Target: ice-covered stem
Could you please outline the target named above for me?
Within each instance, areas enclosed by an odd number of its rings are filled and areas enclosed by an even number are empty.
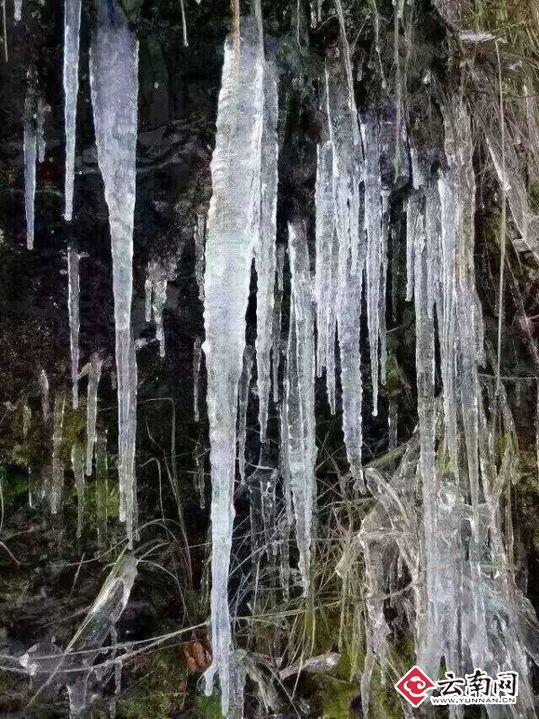
[[[305,597],[309,594],[310,586],[311,535],[313,510],[316,489],[315,476],[316,448],[314,400],[315,368],[313,288],[311,279],[306,227],[302,220],[289,225],[289,247],[291,282],[291,298],[290,323],[285,384],[285,394],[288,442],[284,449],[286,453],[296,524],[296,538],[300,555],[299,563]]]
[[[97,406],[99,382],[101,377],[102,361],[97,353],[93,353],[91,357],[88,379],[87,392],[87,404],[86,409],[87,413],[86,426],[87,435],[86,456],[86,475],[91,476],[92,470],[94,450],[96,439]]]
[[[232,642],[227,590],[233,525],[235,513],[233,499],[236,452],[236,421],[239,383],[245,342],[245,317],[248,301],[252,259],[257,236],[260,195],[261,145],[264,105],[264,68],[258,28],[244,21],[240,50],[240,36],[233,32],[234,40],[226,39],[221,88],[218,105],[216,143],[211,165],[213,193],[210,204],[207,229],[204,312],[205,332],[204,348],[207,372],[207,401],[210,430],[210,453],[212,484],[211,520],[212,528],[212,574],[211,607],[213,663],[206,675],[206,691],[211,694],[215,672],[219,674],[223,715],[228,713],[231,675],[230,658]]]
[[[78,78],[79,60],[79,38],[81,18],[81,0],[64,0],[64,49],[63,80],[65,100],[65,128],[66,148],[65,171],[65,210],[64,214],[66,221],[71,221],[72,217],[74,184],[77,104],[79,82]]]
[[[80,285],[79,270],[80,258],[76,249],[71,246],[68,249],[68,304],[70,335],[71,377],[72,383],[72,405],[74,409],[78,409],[79,394],[78,396],[79,353],[79,333],[80,329],[79,310],[79,301]]]
[[[278,170],[278,147],[277,134],[278,112],[278,96],[277,69],[271,64],[266,62],[264,78],[264,118],[262,138],[261,182],[260,228],[258,240],[255,247],[255,261],[257,276],[257,323],[256,352],[258,383],[260,439],[261,443],[265,442],[271,380],[270,363],[274,301],[274,292],[276,265],[276,233]]]
[[[35,89],[32,86],[32,81],[29,77],[29,85],[25,101],[24,118],[24,140],[23,144],[24,158],[25,200],[27,248],[31,250],[34,246],[35,205],[36,187],[37,136],[37,102]]]
[[[133,240],[134,212],[136,193],[136,163],[138,84],[138,43],[128,26],[122,10],[117,0],[97,0],[97,22],[90,49],[90,81],[99,168],[103,178],[108,209],[112,248],[118,409],[118,468],[120,492],[120,520],[125,522],[129,543],[133,540],[135,509],[135,462],[137,371],[131,323]]]

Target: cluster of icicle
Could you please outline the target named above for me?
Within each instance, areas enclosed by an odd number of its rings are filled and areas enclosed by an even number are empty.
[[[366,481],[377,501],[353,543],[364,556],[367,578],[368,633],[366,662],[362,678],[362,706],[367,716],[371,679],[376,661],[398,673],[392,662],[388,641],[390,630],[385,619],[383,598],[401,588],[405,565],[411,581],[411,590],[395,601],[415,631],[417,662],[430,677],[438,676],[442,663],[458,676],[473,667],[481,667],[491,675],[504,670],[518,671],[520,677],[519,704],[509,709],[511,717],[536,716],[527,661],[539,659],[533,640],[536,625],[531,607],[515,583],[513,549],[505,543],[500,507],[502,495],[507,498],[518,475],[515,430],[503,389],[497,395],[493,383],[482,387],[477,367],[485,362],[482,314],[474,279],[474,241],[475,187],[470,120],[461,99],[454,99],[446,108],[445,145],[446,165],[434,175],[414,165],[413,190],[407,202],[408,299],[414,301],[416,320],[416,359],[419,426],[392,478],[370,469]],[[502,433],[509,438],[498,467],[493,428],[484,403],[491,413],[501,412]],[[435,325],[437,330],[443,391],[441,401],[435,399]],[[418,517],[412,510],[418,478],[422,493],[422,514]],[[463,717],[463,707],[450,707],[450,717]],[[346,554],[338,571],[344,576],[351,556]],[[498,716],[499,708],[489,707],[488,716]]]
[[[245,346],[245,321],[253,256],[257,274],[257,323],[256,356],[261,445],[265,442],[272,371],[275,400],[278,396],[280,349],[280,302],[282,297],[284,256],[276,247],[277,159],[277,91],[275,71],[263,56],[260,33],[246,22],[243,26],[238,57],[231,41],[227,41],[218,113],[216,147],[212,162],[213,195],[208,216],[204,299],[206,339],[204,345],[207,366],[212,478],[212,628],[214,663],[209,672],[208,691],[214,672],[219,671],[224,714],[230,709],[230,663],[232,645],[227,590],[234,512],[233,498],[237,441],[239,448],[240,476],[245,477],[245,419],[253,352]],[[284,359],[284,394],[281,404],[281,469],[287,501],[287,532],[294,516],[301,577],[305,596],[310,588],[311,541],[315,492],[315,376],[325,372],[328,398],[332,411],[336,410],[335,341],[339,341],[344,433],[349,462],[356,489],[364,490],[361,462],[362,406],[360,354],[361,297],[365,275],[373,393],[373,412],[377,412],[378,383],[385,375],[385,306],[387,223],[379,165],[380,149],[377,117],[365,115],[360,124],[346,64],[338,57],[327,58],[324,96],[328,135],[319,149],[317,188],[316,277],[312,281],[305,219],[294,219],[289,226],[290,316],[288,339]],[[315,348],[315,323],[318,329],[318,343]]]
[[[364,554],[368,579],[368,651],[362,679],[363,708],[368,712],[370,684],[375,662],[390,663],[383,603],[388,581],[406,566],[412,580],[413,600],[406,605],[411,625],[415,627],[418,662],[431,676],[437,676],[442,662],[458,673],[479,665],[491,673],[515,667],[522,677],[522,708],[514,716],[532,716],[533,704],[526,659],[532,648],[527,634],[532,612],[514,582],[511,558],[504,543],[499,508],[500,498],[515,474],[515,457],[509,448],[498,470],[477,367],[485,363],[482,311],[475,286],[474,255],[475,188],[470,120],[461,98],[446,106],[445,159],[442,169],[421,168],[411,147],[413,188],[407,201],[407,299],[415,303],[419,428],[390,484],[377,471],[367,474],[367,486],[378,500],[354,543]],[[380,121],[375,113],[358,114],[349,78],[346,43],[342,42],[343,53],[328,54],[323,89],[326,132],[319,147],[316,192],[316,273],[312,279],[305,219],[292,220],[287,234],[290,283],[289,335],[283,358],[284,392],[280,407],[280,470],[287,507],[286,532],[290,531],[293,509],[303,589],[309,592],[316,453],[314,395],[315,376],[324,376],[330,409],[336,410],[336,367],[340,367],[343,430],[354,490],[366,491],[362,467],[362,384],[360,360],[361,303],[366,299],[374,414],[378,404],[378,383],[385,380],[386,340],[385,324],[389,188],[382,187]],[[274,72],[264,60],[259,35],[245,23],[238,57],[227,40],[218,115],[216,148],[212,163],[213,195],[208,219],[204,294],[212,480],[212,630],[214,662],[207,675],[210,692],[214,673],[219,671],[224,715],[241,716],[227,592],[233,524],[236,445],[241,479],[245,481],[245,422],[254,354],[245,344],[245,320],[253,256],[258,279],[256,358],[261,441],[265,439],[272,368],[275,400],[279,397],[280,323],[284,260],[275,241],[277,99]],[[252,518],[271,544],[276,535],[267,529],[267,516],[275,516],[275,473],[260,466],[251,474],[258,480],[258,497],[251,483]],[[490,389],[490,403],[501,402],[505,432],[514,431],[506,401]],[[422,515],[410,515],[417,475],[422,489]],[[435,397],[436,335],[443,389],[440,406]],[[283,576],[288,559],[280,557]],[[462,716],[453,706],[451,716]]]
[[[108,209],[112,245],[118,391],[120,518],[125,522],[130,545],[132,542],[136,512],[135,467],[137,369],[131,325],[133,233],[136,178],[137,103],[138,99],[138,43],[129,29],[121,8],[117,3],[100,0],[97,4],[97,22],[90,49],[90,80],[99,165],[103,178]],[[80,29],[81,13],[81,0],[65,0],[64,23],[64,72],[66,155],[65,194],[65,220],[71,222],[73,210]],[[45,154],[44,124],[45,108],[31,73],[25,106],[24,129],[25,204],[27,223],[27,245],[30,250],[34,245],[36,178],[36,161],[43,162]],[[74,409],[78,408],[79,349],[79,270],[80,258],[75,247],[70,246],[68,253],[68,299],[70,330],[72,401]],[[90,371],[88,412],[89,416],[88,432],[95,432],[96,374]],[[53,493],[51,503],[53,514],[58,511],[60,476],[64,474],[53,451]],[[63,402],[58,409],[58,426],[54,436],[60,436]],[[87,453],[86,465],[91,467],[91,449]],[[95,370],[95,359],[90,366]],[[80,464],[74,460],[74,468]]]
[[[135,457],[136,425],[137,369],[131,323],[133,234],[136,187],[136,163],[138,80],[138,44],[128,25],[119,3],[115,0],[97,0],[96,24],[90,47],[90,83],[99,167],[103,178],[108,209],[112,248],[118,397],[118,468],[120,491],[120,520],[125,523],[131,546],[136,519]],[[66,155],[65,190],[65,220],[72,221],[74,187],[81,6],[81,0],[65,0],[64,23],[64,72]],[[27,224],[27,247],[32,250],[34,243],[36,179],[36,160],[43,161],[45,152],[44,131],[45,108],[37,90],[34,78],[30,74],[25,108],[24,129],[25,201]],[[79,255],[73,245],[68,251],[68,298],[70,329],[72,400],[74,409],[78,407],[79,354]],[[88,435],[95,434],[96,394],[100,371],[96,370],[96,360],[92,357],[89,380]],[[58,510],[60,476],[62,472],[56,452],[53,456],[53,513]],[[55,437],[60,437],[63,412],[63,402],[55,412]],[[85,470],[91,472],[92,443],[89,439]],[[74,450],[74,465],[80,483],[81,474],[78,450]],[[15,4],[19,14],[22,2]]]

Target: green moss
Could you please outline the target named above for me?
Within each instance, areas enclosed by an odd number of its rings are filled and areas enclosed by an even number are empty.
[[[209,697],[203,696],[198,696],[195,701],[194,710],[194,719],[222,719],[219,695],[213,695]]]
[[[122,694],[117,707],[117,719],[168,719],[173,713],[182,709],[186,683],[183,659],[177,650],[164,650],[140,658],[140,661],[129,668],[130,677],[126,684],[129,688]]]

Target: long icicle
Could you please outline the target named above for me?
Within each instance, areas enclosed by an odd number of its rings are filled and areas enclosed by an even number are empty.
[[[120,521],[125,522],[129,545],[132,545],[136,510],[135,471],[137,367],[131,328],[132,276],[134,213],[136,194],[136,160],[138,89],[138,42],[130,30],[122,10],[116,0],[98,0],[98,12],[97,25],[90,48],[90,81],[99,165],[105,186],[105,198],[108,206],[111,240],[112,244],[118,410],[118,443],[119,457],[118,468],[120,491]]]
[[[32,250],[34,245],[35,204],[36,188],[37,135],[36,110],[36,96],[34,88],[30,85],[29,86],[25,102],[24,123],[24,168],[25,190],[25,204],[27,231],[27,249]]]
[[[259,237],[255,250],[255,260],[257,275],[257,321],[256,354],[258,378],[260,441],[265,442],[271,378],[270,363],[274,301],[274,292],[276,265],[276,228],[278,171],[277,167],[278,157],[277,127],[278,117],[278,98],[277,71],[273,65],[266,63],[264,82],[265,92],[264,119],[262,142],[260,227]]]
[[[262,124],[264,105],[264,68],[258,28],[246,21],[242,25],[241,49],[238,31],[239,15],[236,19],[232,38],[226,40],[221,88],[218,106],[216,144],[211,165],[213,189],[208,218],[206,258],[204,317],[206,335],[204,345],[207,373],[207,401],[210,430],[210,456],[212,475],[212,576],[211,605],[213,664],[206,673],[206,692],[211,694],[215,672],[219,673],[222,713],[228,714],[230,695],[232,642],[227,590],[233,527],[235,513],[233,499],[236,450],[236,422],[238,391],[245,340],[245,315],[248,301],[252,259],[256,240],[259,208]]]
[[[79,359],[79,334],[80,330],[79,303],[80,286],[79,271],[80,258],[76,249],[71,246],[68,249],[68,309],[69,315],[70,337],[71,372],[72,388],[72,405],[74,409],[78,409],[79,399],[78,389]]]
[[[66,147],[65,170],[65,208],[64,215],[67,222],[71,221],[73,208],[74,175],[76,132],[77,103],[79,83],[78,77],[79,61],[79,40],[81,17],[81,0],[65,0],[64,17],[64,54],[63,77],[65,100],[65,127]]]

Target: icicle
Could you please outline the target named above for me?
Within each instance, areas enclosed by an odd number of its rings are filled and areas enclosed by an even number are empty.
[[[72,220],[75,163],[77,102],[79,83],[78,79],[79,59],[79,40],[81,16],[81,0],[64,0],[65,4],[64,13],[64,49],[63,80],[65,99],[65,125],[66,147],[65,174],[65,218],[68,222]]]
[[[274,289],[276,265],[276,223],[278,174],[277,170],[278,156],[277,128],[278,118],[278,98],[277,69],[272,65],[266,62],[264,82],[264,122],[262,139],[261,188],[260,228],[258,241],[255,247],[255,260],[257,276],[257,326],[256,349],[258,384],[260,438],[262,445],[265,441],[271,376],[270,371],[270,357],[274,301]]]
[[[80,327],[79,316],[79,292],[80,288],[79,271],[79,256],[76,250],[71,245],[68,249],[68,300],[69,314],[70,336],[71,370],[72,390],[72,405],[74,409],[78,409],[79,337],[79,331]]]
[[[189,44],[188,39],[187,26],[187,22],[185,13],[184,0],[180,0],[180,5],[182,21],[183,39],[183,43],[184,47],[188,47]]]
[[[99,0],[97,26],[90,46],[90,81],[99,165],[105,186],[105,198],[108,206],[113,258],[113,279],[116,345],[116,365],[118,388],[118,468],[120,491],[120,520],[125,522],[129,544],[132,545],[135,511],[135,466],[137,370],[131,326],[133,231],[136,184],[136,163],[138,84],[138,43],[130,30],[117,0]]]
[[[147,275],[145,282],[145,322],[150,323],[152,319],[152,306],[153,284],[152,279]]]
[[[39,380],[40,391],[41,395],[42,409],[43,420],[45,423],[48,421],[50,408],[49,395],[49,381],[46,373],[43,368],[40,373]]]
[[[45,115],[46,111],[51,109],[45,105],[43,98],[40,96],[37,101],[36,118],[36,137],[37,159],[40,164],[44,163],[46,151],[45,126]]]
[[[23,0],[14,0],[14,18],[15,22],[20,22],[22,18]]]
[[[284,290],[284,283],[283,279],[285,254],[286,248],[281,244],[277,246],[277,271],[272,326],[272,345],[271,349],[272,367],[273,399],[276,404],[279,400],[279,371],[281,356],[281,338],[282,302]]]
[[[85,501],[85,454],[84,449],[81,443],[77,442],[72,445],[71,452],[71,456],[72,470],[74,475],[77,495],[77,538],[81,539],[84,519]]]
[[[365,225],[367,237],[366,282],[367,310],[367,320],[369,332],[370,355],[373,396],[373,415],[377,416],[378,408],[379,361],[379,347],[381,336],[381,328],[380,317],[382,298],[385,294],[385,283],[383,278],[384,248],[385,240],[382,219],[382,193],[380,169],[380,150],[378,121],[376,117],[368,115],[362,119],[361,127],[365,157]]]
[[[197,222],[194,231],[195,259],[195,276],[198,288],[199,297],[200,301],[204,302],[204,256],[206,233],[206,216],[199,214],[197,216]]]
[[[199,392],[200,374],[202,354],[202,342],[200,337],[196,337],[193,346],[193,409],[195,422],[199,422]]]
[[[335,412],[334,371],[336,308],[337,285],[334,281],[339,259],[334,217],[334,205],[333,146],[331,142],[327,142],[318,148],[317,174],[315,203],[316,209],[316,257],[315,296],[317,307],[317,328],[318,332],[317,349],[317,375],[322,377],[322,370],[326,368],[326,385],[329,404],[333,414]]]
[[[102,547],[105,546],[107,535],[108,507],[108,468],[107,445],[107,434],[106,430],[102,430],[97,434],[96,449],[96,479],[95,483],[96,499],[96,519],[98,540],[98,546]]]
[[[326,96],[330,136],[333,149],[333,184],[335,224],[339,249],[339,268],[346,267],[348,255],[352,257],[352,274],[359,274],[364,261],[365,245],[359,229],[360,207],[360,182],[362,178],[361,166],[362,156],[361,146],[355,139],[359,134],[358,126],[357,109],[350,107],[350,95],[346,91],[346,83],[340,58],[326,58]]]
[[[209,213],[206,249],[205,298],[204,314],[206,337],[204,344],[207,373],[207,400],[210,431],[212,491],[211,521],[212,525],[212,578],[211,603],[213,664],[206,673],[206,692],[211,694],[215,672],[219,672],[222,712],[226,716],[229,708],[231,672],[230,657],[232,642],[227,590],[234,515],[233,492],[236,449],[236,419],[239,383],[245,342],[245,320],[260,201],[260,175],[262,124],[264,105],[263,62],[258,29],[245,20],[242,24],[241,53],[235,53],[234,40],[226,39],[222,83],[218,106],[216,144],[211,165],[213,189]]]
[[[254,355],[252,346],[246,346],[244,352],[242,373],[239,384],[238,399],[238,427],[237,431],[238,443],[238,465],[241,482],[245,482],[245,453],[246,443],[247,413]]]
[[[86,471],[86,476],[91,476],[92,472],[93,457],[96,438],[97,404],[99,383],[101,378],[102,362],[97,353],[93,353],[91,357],[87,389],[87,422]]]
[[[50,499],[50,508],[53,515],[58,513],[61,503],[64,480],[64,466],[61,454],[63,439],[63,427],[65,403],[65,396],[62,391],[55,396],[53,426],[53,433],[52,442],[53,446],[52,463],[52,479]]]
[[[32,250],[34,246],[35,202],[36,190],[36,171],[37,149],[36,102],[35,91],[30,86],[27,93],[25,104],[24,125],[24,167],[25,189],[25,203],[27,230],[27,248]]]
[[[167,296],[167,279],[161,279],[153,285],[153,294],[152,309],[156,327],[156,336],[159,346],[160,357],[165,358],[165,340],[163,322],[163,312]]]
[[[316,453],[314,399],[315,365],[313,291],[311,280],[306,230],[303,223],[289,226],[289,245],[291,276],[291,301],[290,324],[285,387],[286,391],[285,400],[287,404],[288,433],[287,464],[290,474],[290,483],[296,521],[296,536],[300,557],[299,563],[305,597],[310,591],[311,532],[315,489],[315,471]]]
[[[163,321],[163,314],[167,298],[167,290],[168,282],[175,280],[176,274],[177,258],[174,256],[170,258],[164,258],[151,260],[148,264],[145,285],[145,318],[148,323],[153,318],[155,325],[155,332],[159,347],[160,357],[165,358],[165,339]]]
[[[353,276],[350,265],[344,269],[345,276],[339,281],[338,316],[338,336],[341,364],[341,375],[343,418],[343,430],[348,461],[355,486],[361,492],[365,491],[362,467],[362,387],[360,341],[362,285],[363,272]]]
[[[31,424],[32,415],[32,411],[26,400],[23,405],[23,439],[26,440],[28,436],[29,431]]]

